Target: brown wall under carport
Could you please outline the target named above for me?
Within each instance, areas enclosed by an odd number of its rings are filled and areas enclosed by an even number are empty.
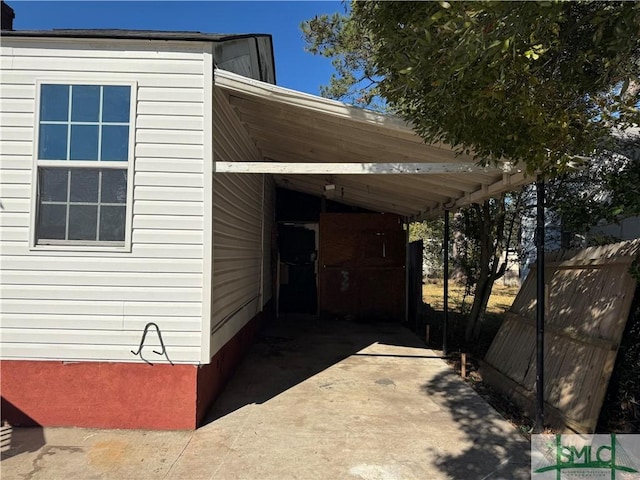
[[[319,307],[321,315],[338,316],[348,316],[361,321],[370,320],[405,321],[406,295],[406,248],[407,238],[401,217],[391,214],[361,213],[327,213],[320,215],[319,278]]]

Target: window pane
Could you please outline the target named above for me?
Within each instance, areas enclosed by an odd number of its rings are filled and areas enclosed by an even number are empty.
[[[104,125],[102,128],[102,154],[101,159],[105,161],[128,161],[129,126],[112,126]]]
[[[40,124],[39,141],[39,159],[48,160],[67,160],[67,125],[54,125]]]
[[[69,95],[69,85],[63,85],[43,84],[41,87],[40,112],[40,121],[68,121]]]
[[[105,241],[124,242],[127,203],[127,182],[128,174],[126,169],[100,169],[99,160],[122,162],[125,167],[130,153],[131,86],[65,85],[41,84],[38,160],[76,160],[96,162],[94,168],[80,168],[77,163],[71,168],[42,167],[38,169],[38,238],[42,240],[54,240]]]
[[[39,214],[38,237],[40,239],[58,239],[65,240],[65,235],[66,205],[62,205],[40,204]]]
[[[71,121],[74,122],[98,122],[99,118],[100,98],[100,86],[74,85],[72,88],[72,98]]]
[[[40,195],[41,201],[47,201],[66,202],[67,200],[68,169],[50,168],[40,168]]]
[[[104,241],[124,241],[125,237],[125,220],[126,206],[101,206],[100,225],[100,229],[99,240]]]
[[[71,181],[70,202],[98,202],[98,175],[99,171],[96,169],[73,169],[71,172]]]
[[[69,223],[68,240],[96,240],[97,218],[97,206],[87,205],[70,205],[69,210]]]
[[[98,160],[98,126],[88,125],[71,125],[71,137],[70,160]]]
[[[102,179],[101,202],[106,203],[126,203],[127,181],[127,170],[102,170]]]
[[[103,122],[119,122],[128,123],[130,119],[130,87],[120,86],[103,86]]]

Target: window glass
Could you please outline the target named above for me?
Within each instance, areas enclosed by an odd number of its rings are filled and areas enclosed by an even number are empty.
[[[66,160],[67,156],[67,125],[53,124],[41,124],[39,134],[39,150],[38,154],[40,159],[47,160]]]
[[[71,172],[70,202],[87,202],[98,203],[98,182],[99,170],[95,169],[73,169]]]
[[[40,196],[42,201],[46,201],[67,202],[68,169],[51,168],[44,168],[40,170]]]
[[[129,130],[129,126],[124,126],[104,125],[102,128],[102,146],[101,159],[104,161],[128,161]]]
[[[101,202],[106,203],[126,203],[127,181],[127,170],[102,170]]]
[[[96,240],[97,224],[97,205],[75,205],[71,204],[69,207],[69,219],[68,240]]]
[[[44,239],[51,239],[64,240],[65,238],[66,220],[66,205],[50,204],[41,204],[39,210],[39,221],[38,230],[39,238]]]
[[[37,174],[38,184],[36,234],[37,242],[74,241],[88,242],[97,241],[120,243],[125,241],[126,234],[125,230],[127,214],[127,184],[131,126],[130,113],[131,86],[71,85],[41,84],[40,89],[40,112],[38,129]],[[116,162],[108,168],[99,168],[101,161]]]
[[[130,87],[118,86],[103,86],[103,111],[102,118],[103,122],[111,122],[128,123],[130,118]]]
[[[71,118],[71,122],[99,122],[100,100],[100,86],[75,85],[71,87],[72,93]]]
[[[72,160],[98,160],[98,131],[99,127],[96,125],[71,125],[71,141],[69,158]]]
[[[68,121],[69,105],[69,85],[60,85],[46,84],[41,86],[40,115],[40,121]]]
[[[126,206],[102,206],[100,213],[100,228],[99,239],[103,241],[124,241],[125,235]]]

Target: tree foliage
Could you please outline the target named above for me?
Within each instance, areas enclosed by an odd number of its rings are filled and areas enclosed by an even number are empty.
[[[546,181],[546,192],[547,204],[553,206],[553,212],[561,226],[563,234],[562,248],[574,248],[584,246],[586,237],[594,226],[601,222],[614,223],[625,217],[640,215],[640,136],[636,135],[614,136],[607,149],[599,153],[588,168],[562,174]],[[527,212],[533,218],[534,212]]]
[[[335,71],[329,80],[329,84],[320,88],[320,94],[325,97],[338,99],[354,105],[364,106],[376,110],[384,110],[384,103],[378,96],[378,84],[380,79],[376,74],[376,67],[374,61],[373,48],[368,37],[361,34],[361,30],[351,16],[335,13],[331,15],[324,14],[304,22],[300,25],[308,52],[330,58]]]
[[[604,176],[606,187],[610,194],[607,205],[608,209],[606,219],[613,220],[618,216],[640,216],[640,131],[634,135],[626,135],[615,139],[612,151],[612,162],[606,162]]]
[[[476,156],[478,161],[485,163],[502,159],[526,164],[528,171],[556,172],[593,152],[614,126],[622,129],[639,122],[638,95],[640,72],[640,2],[398,2],[368,1],[351,3],[351,15],[315,19],[302,26],[310,50],[333,58],[337,71],[325,93],[338,98],[361,87],[363,78],[374,82],[358,98],[368,102],[378,94],[395,110],[413,123],[417,132],[428,142],[442,141]]]
[[[465,338],[468,341],[479,337],[483,318],[495,281],[504,276],[508,267],[509,250],[513,251],[513,245],[516,238],[517,220],[521,208],[520,193],[515,194],[504,194],[499,198],[486,200],[481,204],[473,204],[457,213],[454,218],[454,227],[457,232],[454,237],[455,250],[454,263],[463,275],[467,293],[473,294],[473,303],[467,319]]]
[[[640,3],[612,1],[549,2],[500,2],[496,1],[422,2],[353,1],[346,15],[320,16],[302,24],[308,51],[332,58],[336,71],[322,94],[357,104],[388,108],[406,118],[426,142],[444,142],[460,153],[472,154],[482,164],[503,161],[523,164],[528,172],[560,176],[558,183],[566,189],[557,198],[577,196],[583,200],[567,206],[560,216],[579,222],[603,214],[592,191],[583,192],[568,168],[589,158],[597,161],[617,148],[612,132],[620,132],[640,123]],[[466,238],[477,247],[475,276],[483,283],[475,286],[478,305],[474,305],[466,335],[476,336],[478,321],[501,267],[497,264],[505,229],[505,199],[472,206],[465,214],[471,223]],[[605,188],[610,189],[608,212],[640,210],[638,199],[638,162],[622,163],[602,164]]]

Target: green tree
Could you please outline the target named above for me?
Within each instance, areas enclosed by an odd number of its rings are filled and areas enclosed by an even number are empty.
[[[444,141],[458,151],[473,154],[478,162],[484,164],[503,161],[524,164],[528,172],[556,175],[597,154],[598,148],[606,149],[613,129],[623,130],[640,123],[638,94],[640,86],[640,2],[467,2],[399,2],[367,1],[350,3],[350,12],[343,16],[319,17],[303,24],[302,28],[310,51],[333,58],[336,72],[323,94],[343,99],[354,98],[362,105],[382,97],[381,104],[405,117],[426,142]],[[505,230],[494,221],[502,216],[483,213],[478,218],[497,225],[477,230],[479,235]],[[488,236],[477,238],[480,248],[490,248],[498,243]],[[492,280],[476,301],[486,305],[484,296],[491,293]],[[467,332],[474,332],[479,317],[470,317]],[[479,257],[482,263],[495,256],[495,252],[485,251]],[[488,265],[479,267],[482,276]]]
[[[606,190],[611,193],[606,202],[607,210],[604,216],[607,220],[614,220],[620,216],[640,216],[640,130],[633,135],[626,135],[615,138],[614,145],[605,161],[602,175]]]
[[[466,340],[479,338],[483,318],[495,281],[503,277],[507,271],[510,251],[514,252],[514,244],[517,238],[516,231],[522,205],[520,192],[513,194],[504,194],[499,198],[486,200],[481,204],[475,204],[461,210],[454,218],[454,226],[458,232],[455,238],[456,254],[453,260],[463,275],[467,294],[473,294],[474,300],[469,313],[465,334]]]
[[[640,123],[638,96],[640,73],[640,3],[634,2],[400,2],[369,1],[351,3],[351,12],[344,15],[322,16],[303,23],[302,28],[309,51],[332,58],[337,70],[322,94],[336,98],[358,98],[362,104],[382,96],[389,107],[411,121],[419,134],[428,141],[443,141],[462,151],[474,154],[479,162],[486,163],[503,159],[526,164],[528,171],[554,173],[592,154],[614,127],[621,129]]]
[[[304,22],[300,25],[308,52],[330,58],[335,71],[329,80],[329,84],[320,88],[320,94],[325,97],[341,100],[348,103],[376,110],[385,110],[384,101],[379,98],[378,85],[380,79],[376,74],[376,68],[374,60],[374,52],[368,36],[363,36],[358,25],[349,14],[342,15],[338,13],[330,15],[324,14]]]
[[[546,181],[546,193],[547,203],[552,207],[552,214],[556,216],[562,231],[562,248],[574,248],[583,246],[593,226],[601,222],[614,223],[626,217],[640,215],[640,135],[636,133],[632,135],[615,136],[609,141],[607,150],[599,152],[587,168],[558,175]],[[616,238],[590,239],[599,243],[607,240],[616,241]],[[535,213],[530,211],[524,213],[532,217]]]

